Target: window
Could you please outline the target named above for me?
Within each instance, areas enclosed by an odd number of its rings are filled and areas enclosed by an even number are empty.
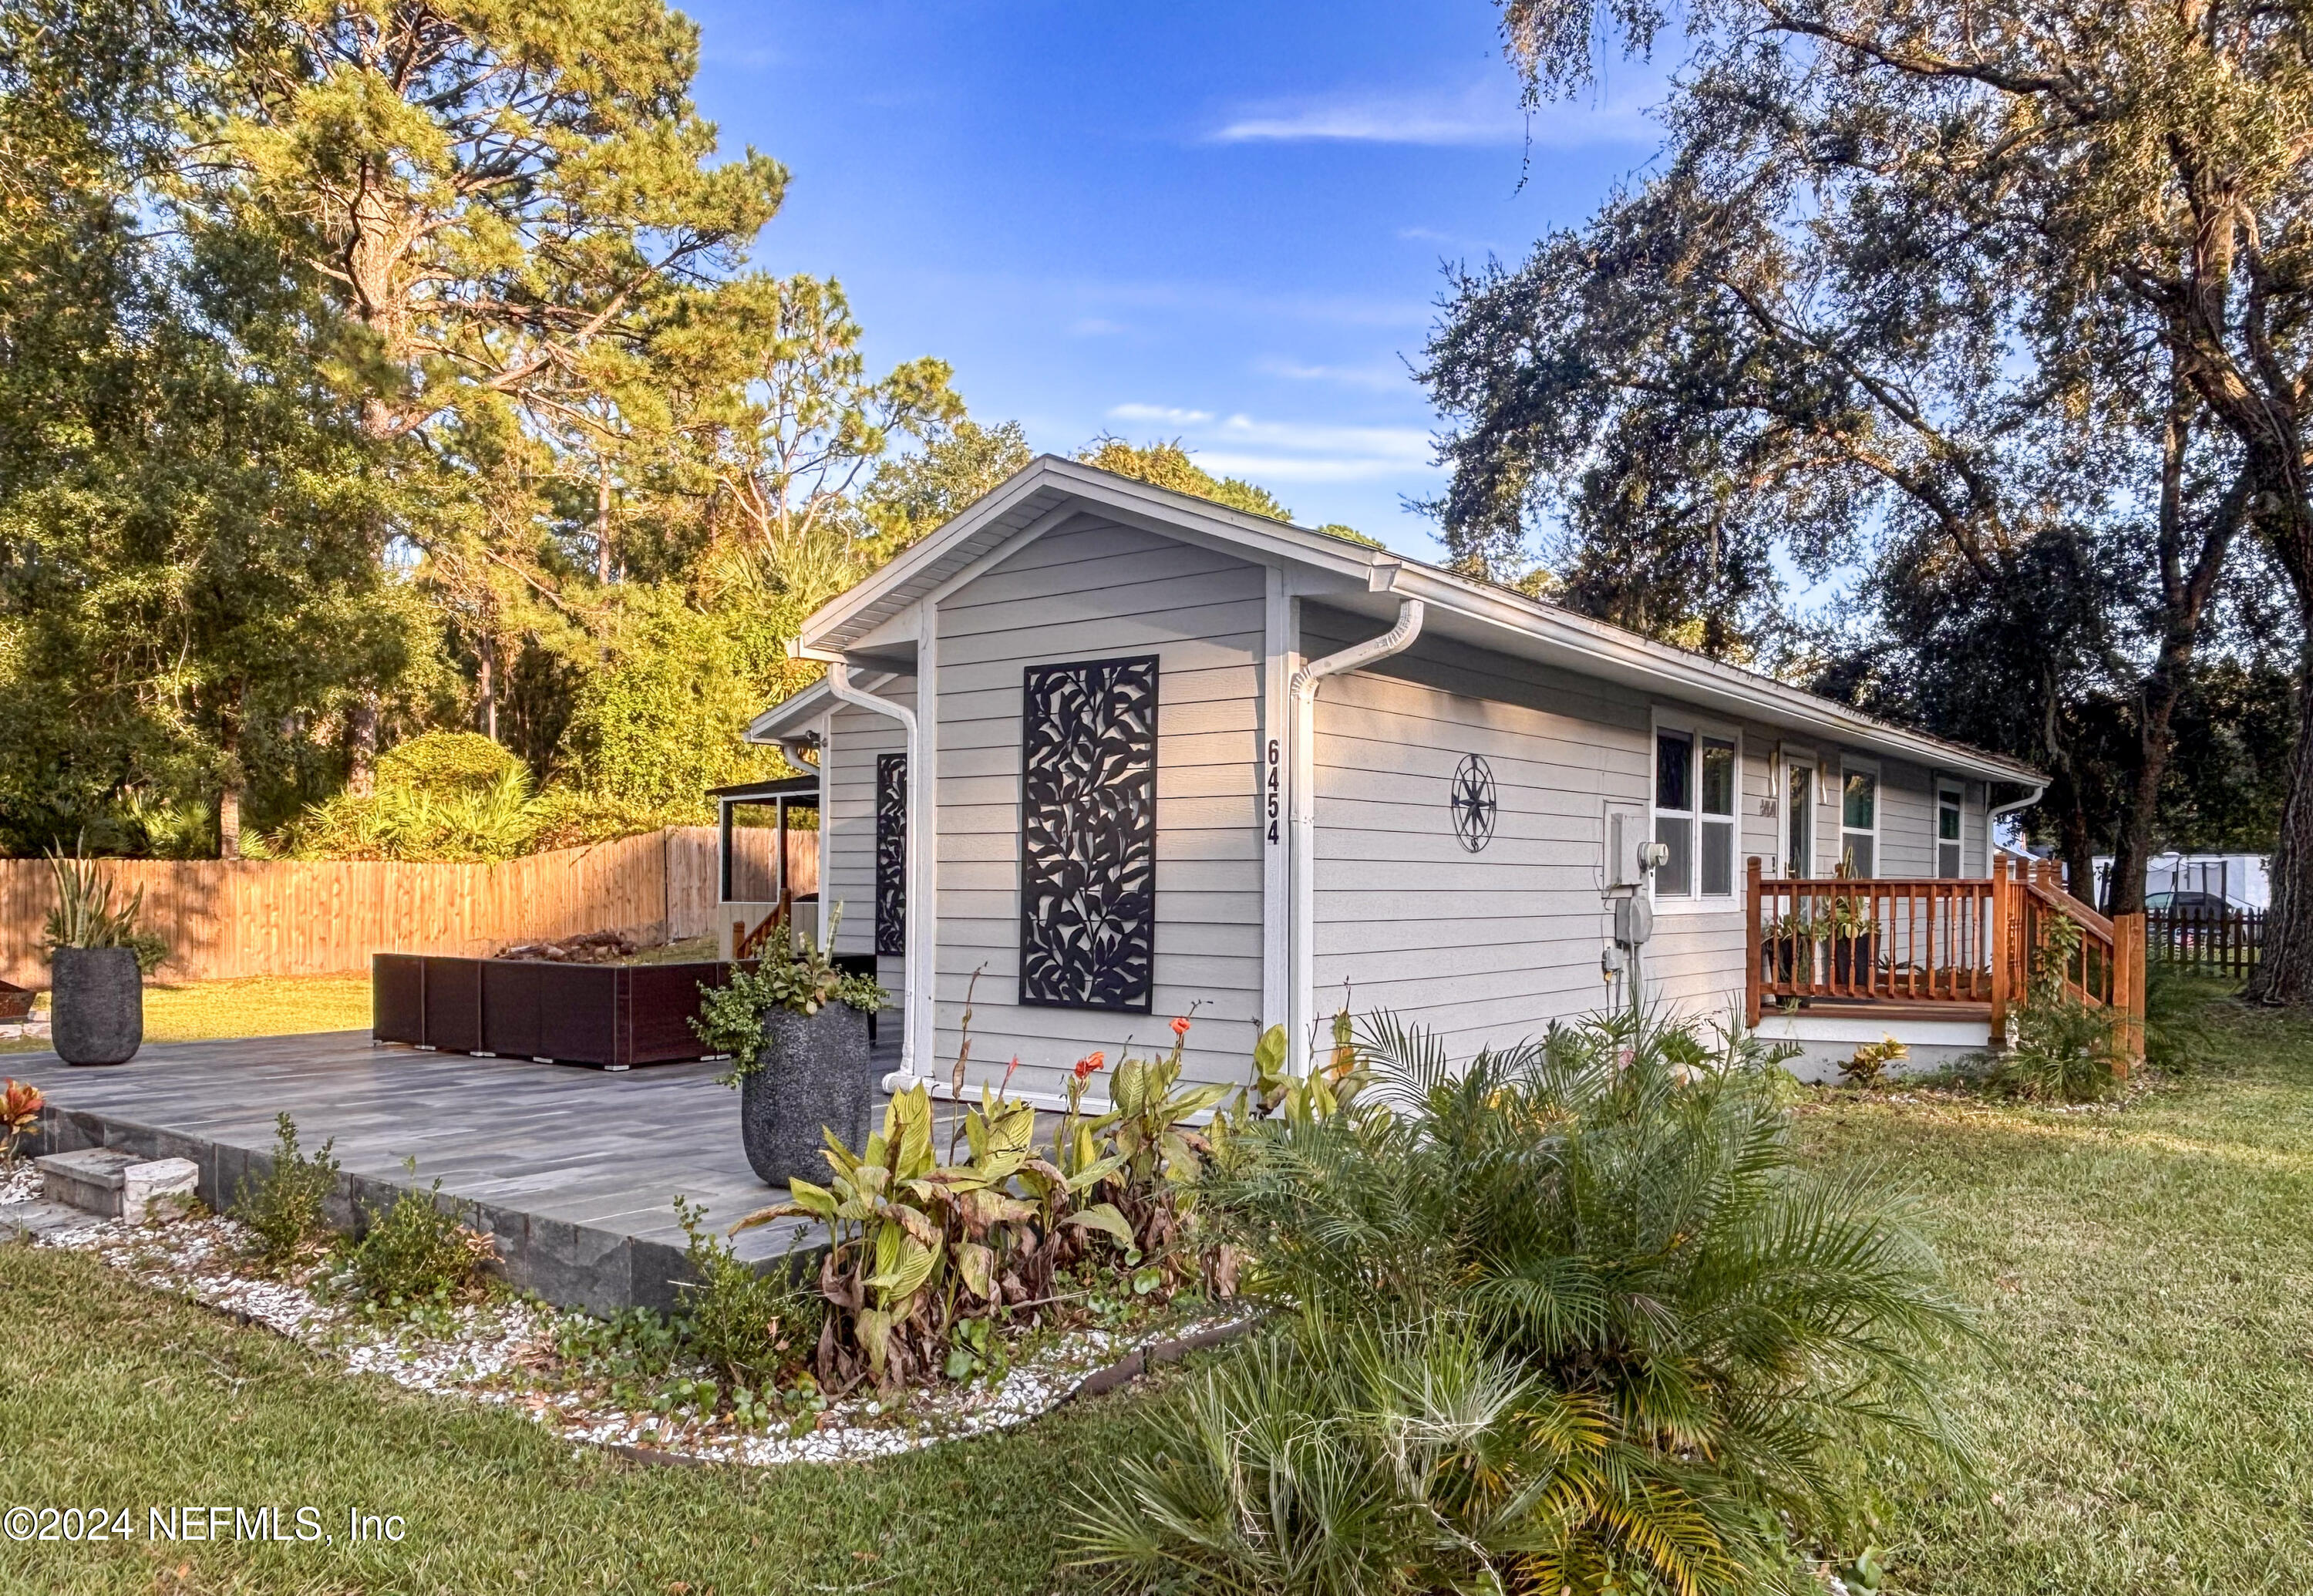
[[[1654,888],[1657,896],[1684,897],[1693,894],[1693,765],[1694,738],[1685,734],[1660,730],[1657,736],[1656,809],[1655,840],[1667,848],[1668,859],[1655,873]]]
[[[1736,740],[1680,728],[1657,728],[1653,839],[1665,846],[1668,857],[1653,878],[1657,899],[1731,898],[1735,891],[1736,812],[1739,753]]]
[[[1848,875],[1860,879],[1875,876],[1878,823],[1878,771],[1850,763],[1842,765],[1841,857]]]
[[[1964,796],[1962,789],[1939,785],[1938,795],[1937,836],[1937,867],[1939,878],[1960,878],[1964,874],[1962,840],[1962,827]]]
[[[1813,763],[1811,759],[1804,763],[1789,763],[1786,767],[1785,807],[1786,812],[1786,849],[1783,871],[1790,878],[1803,879],[1810,876],[1813,867]]]

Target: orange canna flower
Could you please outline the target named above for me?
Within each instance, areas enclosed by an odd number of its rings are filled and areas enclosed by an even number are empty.
[[[1171,1024],[1171,1027],[1176,1037],[1185,1036],[1191,1027],[1191,1021],[1186,1016],[1174,1018]]]
[[[1104,1051],[1096,1050],[1076,1063],[1073,1068],[1075,1078],[1079,1080],[1086,1080],[1095,1072],[1104,1067]]]

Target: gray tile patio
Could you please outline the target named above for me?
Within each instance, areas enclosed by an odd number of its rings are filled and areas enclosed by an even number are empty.
[[[556,1302],[606,1312],[630,1303],[671,1307],[682,1270],[683,1237],[673,1209],[677,1195],[704,1205],[717,1229],[785,1195],[753,1176],[740,1144],[736,1093],[714,1083],[719,1063],[673,1063],[619,1072],[374,1045],[365,1031],[148,1046],[123,1067],[74,1069],[49,1054],[8,1054],[0,1071],[35,1083],[48,1098],[43,1151],[116,1145],[150,1157],[187,1156],[201,1165],[203,1199],[224,1207],[250,1172],[268,1168],[277,1114],[289,1112],[307,1150],[331,1139],[341,1168],[339,1222],[350,1222],[353,1202],[384,1204],[398,1189],[443,1180],[442,1193],[498,1238],[508,1279]],[[750,1231],[737,1239],[741,1257],[761,1259],[785,1251],[799,1232],[790,1224]]]

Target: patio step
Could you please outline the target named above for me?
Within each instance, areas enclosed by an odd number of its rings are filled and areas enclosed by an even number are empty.
[[[99,1221],[96,1217],[86,1211],[63,1204],[39,1200],[29,1202],[0,1204],[0,1244],[24,1239],[37,1239],[85,1228]]]
[[[147,1159],[119,1149],[96,1148],[48,1154],[34,1160],[42,1177],[44,1195],[49,1203],[65,1204],[101,1218],[128,1218],[139,1221],[178,1217],[196,1197],[200,1170],[197,1162],[182,1158]]]

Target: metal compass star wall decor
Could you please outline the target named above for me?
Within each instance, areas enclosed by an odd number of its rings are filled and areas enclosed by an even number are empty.
[[[1454,775],[1450,800],[1455,829],[1464,850],[1473,853],[1483,850],[1493,835],[1498,810],[1496,785],[1486,760],[1474,754],[1464,756]]]

